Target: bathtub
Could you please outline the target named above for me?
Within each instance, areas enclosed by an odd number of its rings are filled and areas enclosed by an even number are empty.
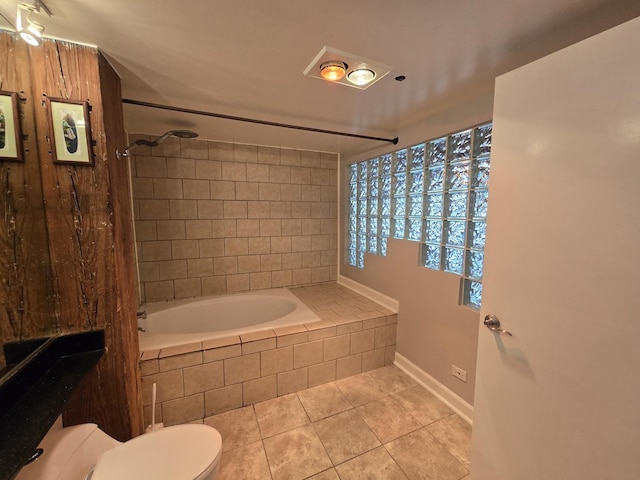
[[[147,319],[138,319],[140,350],[145,351],[163,348],[206,340],[244,334],[261,330],[313,322],[321,319],[286,288],[281,288],[248,293],[184,300],[147,303],[140,308],[147,312]]]

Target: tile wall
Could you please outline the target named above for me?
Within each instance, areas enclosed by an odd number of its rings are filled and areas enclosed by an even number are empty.
[[[140,147],[133,150],[132,165],[133,198],[142,302],[319,283],[337,280],[337,155],[325,153],[171,137],[156,148]],[[130,135],[130,140],[150,137],[142,135]]]

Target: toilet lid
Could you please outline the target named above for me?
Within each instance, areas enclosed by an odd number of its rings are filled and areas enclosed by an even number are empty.
[[[138,480],[147,478],[157,480],[194,480],[209,468],[221,451],[222,440],[218,431],[209,426],[201,424],[189,424],[164,428],[135,438],[103,453],[96,463],[91,480]]]

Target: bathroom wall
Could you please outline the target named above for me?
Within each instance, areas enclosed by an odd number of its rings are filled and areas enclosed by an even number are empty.
[[[459,304],[460,277],[452,274],[426,269],[419,265],[419,242],[389,239],[387,257],[365,254],[365,268],[361,270],[345,264],[344,258],[340,258],[340,275],[347,277],[398,300],[400,305],[398,323],[396,351],[471,405],[474,395],[479,313]],[[397,133],[401,142],[392,148],[384,146],[361,155],[341,158],[340,165],[342,173],[349,164],[415,144],[491,120],[493,99],[491,91],[459,106],[434,115],[419,123],[408,127]],[[467,371],[467,382],[464,383],[451,375],[452,363]],[[346,205],[341,205],[340,212],[341,231],[346,232]],[[345,185],[341,185],[341,198],[346,198]],[[341,235],[341,245],[346,245],[346,239]]]
[[[142,301],[155,301],[335,281],[337,276],[337,155],[324,153],[172,137],[156,148],[140,147],[133,150],[132,175],[138,263]],[[155,138],[134,133],[129,140]]]
[[[120,80],[105,58],[95,48],[47,39],[41,47],[27,47],[11,33],[0,31],[0,58],[8,60],[7,69],[0,70],[3,87],[21,91],[20,116],[26,128],[22,146],[26,153],[24,165],[2,164],[3,178],[12,178],[8,186],[17,187],[13,192],[3,189],[5,221],[15,214],[21,232],[42,236],[30,244],[21,244],[16,256],[3,257],[4,261],[21,258],[39,267],[17,271],[28,275],[22,279],[26,301],[42,294],[37,302],[25,302],[23,308],[36,312],[47,304],[46,315],[33,316],[43,322],[32,328],[29,333],[53,335],[104,329],[106,351],[96,367],[74,394],[64,413],[65,425],[93,421],[118,440],[126,440],[142,431],[142,408],[138,362],[139,352],[135,314],[133,234],[127,164],[115,158],[115,150],[125,145],[120,85]],[[56,164],[52,158],[49,126],[51,122],[45,100],[46,96],[88,102],[94,165]],[[22,169],[30,169],[27,184],[14,183]],[[13,299],[2,288],[2,305],[12,305]],[[32,161],[38,163],[40,178],[34,178],[35,170]],[[7,240],[3,239],[3,250],[6,255]],[[0,316],[4,331],[6,317]],[[51,289],[41,287],[49,281]]]

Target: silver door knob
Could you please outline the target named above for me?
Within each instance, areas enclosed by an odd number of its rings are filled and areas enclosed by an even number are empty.
[[[501,328],[500,322],[498,318],[494,315],[486,315],[484,321],[484,325],[491,330],[495,332],[504,334],[512,337],[512,333],[508,331]]]

